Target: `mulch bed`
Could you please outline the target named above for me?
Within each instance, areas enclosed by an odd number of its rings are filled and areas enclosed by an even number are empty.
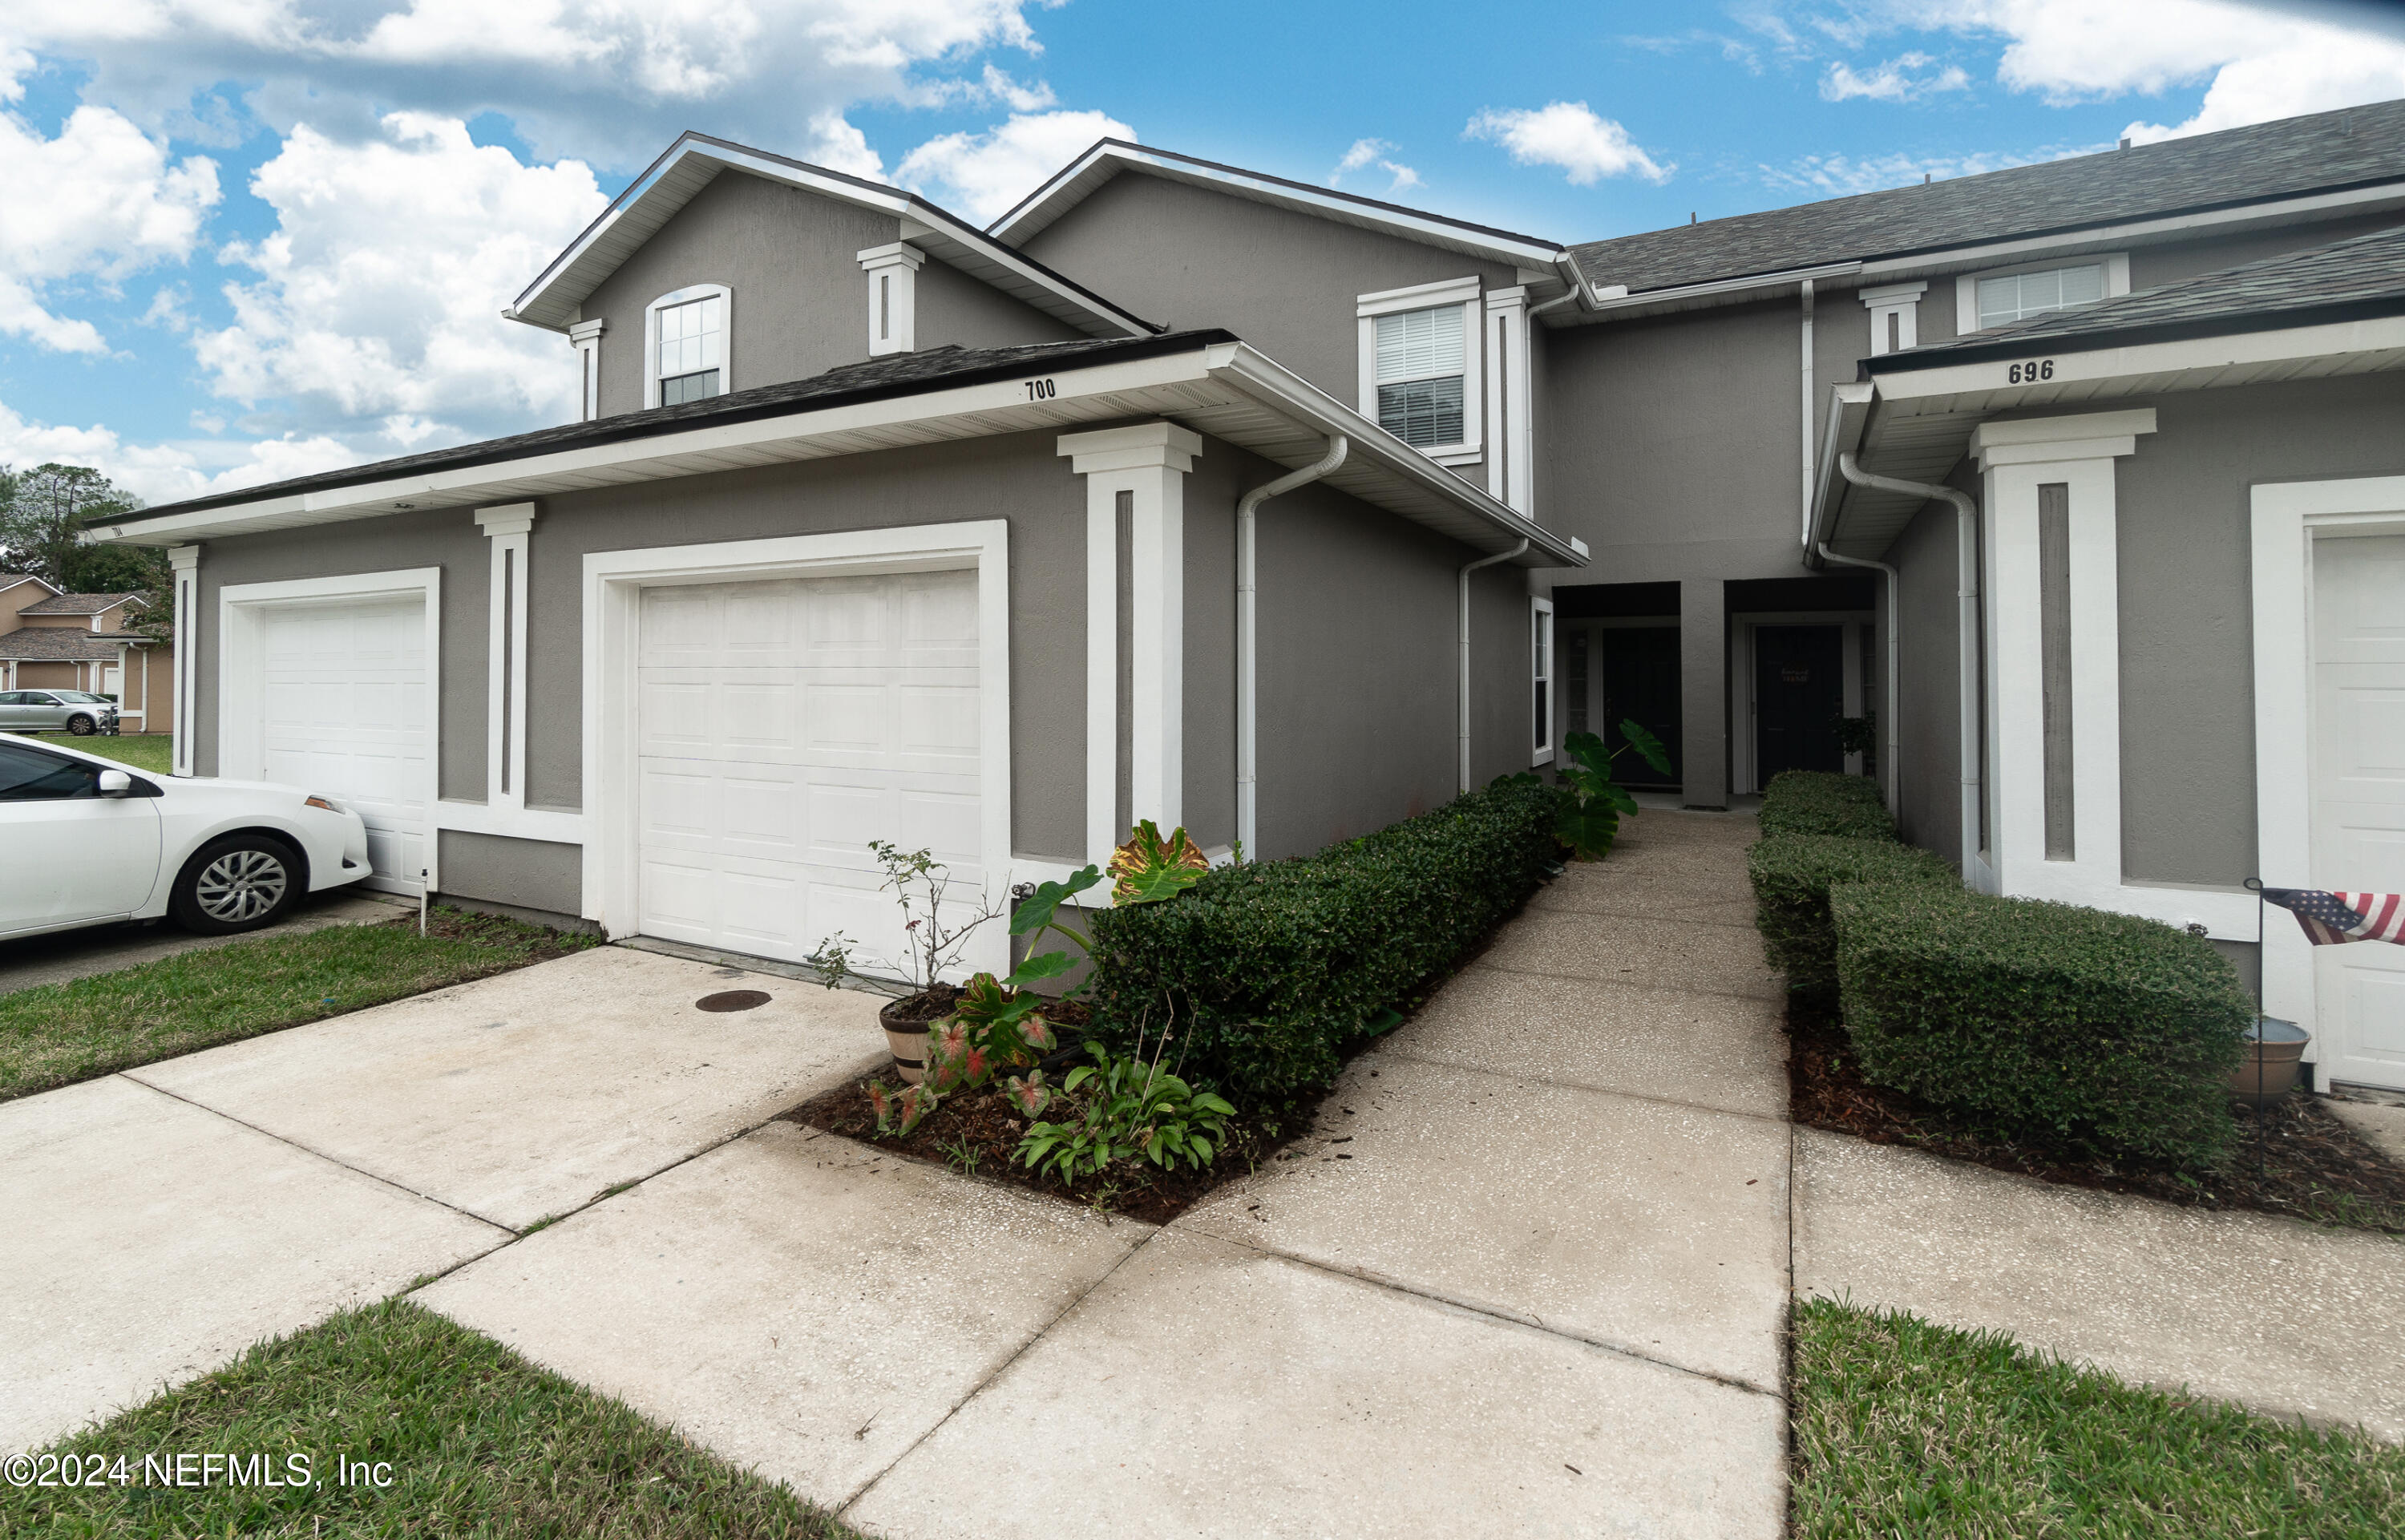
[[[518,954],[513,966],[528,965],[575,954],[605,943],[597,934],[556,929],[523,921],[446,906],[438,901],[428,912],[425,935],[434,939],[466,941],[506,948]],[[415,913],[377,924],[415,932],[419,923]]]
[[[2295,1093],[2260,1113],[2233,1098],[2241,1139],[2223,1168],[2200,1178],[2172,1169],[2107,1159],[2059,1141],[1982,1126],[1899,1093],[1866,1083],[1834,1010],[1793,998],[1789,1009],[1791,1114],[1794,1122],[1879,1143],[1910,1145],[1941,1155],[2068,1185],[2132,1194],[2199,1208],[2255,1209],[2336,1225],[2405,1236],[2405,1170],[2369,1144],[2311,1095]]]

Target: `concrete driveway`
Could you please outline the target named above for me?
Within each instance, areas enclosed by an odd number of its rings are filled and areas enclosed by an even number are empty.
[[[874,999],[620,948],[604,948],[0,1106],[0,1211],[10,1215],[11,1243],[0,1255],[0,1450],[32,1448],[223,1363],[254,1339],[307,1326],[337,1309],[375,1300],[509,1243],[527,1227],[692,1159],[882,1056]],[[745,1013],[702,1013],[694,1000],[727,987],[762,987],[771,1003]]]

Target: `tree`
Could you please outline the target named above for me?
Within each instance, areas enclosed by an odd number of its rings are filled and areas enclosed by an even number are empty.
[[[32,574],[66,592],[141,592],[151,607],[130,623],[148,631],[168,622],[172,588],[170,569],[162,552],[154,548],[78,544],[77,533],[91,520],[140,508],[141,501],[90,467],[49,462],[21,472],[0,467],[0,570]]]

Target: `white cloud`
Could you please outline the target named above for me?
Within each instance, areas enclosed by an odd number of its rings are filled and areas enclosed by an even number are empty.
[[[1759,165],[1762,180],[1772,186],[1837,196],[1918,184],[1927,179],[1944,180],[2032,163],[2096,153],[2111,147],[2103,144],[2074,147],[2054,147],[2032,152],[1987,152],[1948,157],[1920,157],[1900,153],[1857,159],[1841,154],[1802,156],[1785,166]]]
[[[2007,88],[2061,106],[2206,85],[2204,99],[2196,114],[2173,125],[2134,120],[2126,132],[2143,142],[2405,96],[2405,33],[2365,13],[2333,7],[2278,7],[2232,0],[2122,0],[2107,6],[2089,0],[1887,0],[1859,12],[1866,30],[1914,29],[2004,40],[1996,78]]]
[[[274,439],[242,442],[207,439],[153,444],[129,444],[105,426],[77,427],[31,421],[0,403],[0,464],[26,465],[55,461],[92,466],[148,502],[158,503],[254,486],[358,463],[365,457],[331,436],[288,434]],[[194,426],[211,432],[216,419],[196,419]]]
[[[573,417],[573,359],[556,334],[501,319],[499,310],[605,205],[592,173],[579,162],[527,167],[503,147],[475,147],[459,120],[396,112],[378,139],[359,146],[337,143],[303,124],[253,177],[250,191],[276,212],[276,229],[260,242],[230,246],[221,260],[255,270],[257,281],[227,285],[234,324],[195,333],[192,346],[215,394],[246,403],[277,403],[303,433],[334,432],[389,453],[436,434],[458,441]]]
[[[1820,87],[1822,99],[1834,102],[1861,98],[1895,103],[1911,102],[1937,92],[1967,89],[1970,78],[1961,67],[1949,64],[1940,69],[1932,69],[1937,62],[1928,54],[1914,49],[1873,67],[1866,73],[1859,73],[1842,60],[1830,64]]]
[[[91,72],[87,99],[110,101],[140,122],[186,134],[223,133],[224,105],[195,104],[195,95],[240,80],[246,105],[279,133],[305,120],[334,139],[365,138],[393,105],[466,119],[486,109],[505,112],[541,159],[571,152],[610,166],[642,164],[680,130],[699,124],[724,135],[774,145],[790,144],[795,125],[864,100],[906,101],[925,85],[915,75],[996,47],[1038,51],[1020,0],[12,0],[0,9],[0,101],[35,55],[77,61]],[[1049,96],[1046,87],[1023,87],[998,72],[976,84],[1020,112]]]
[[[957,133],[938,136],[916,148],[900,163],[895,174],[904,186],[930,191],[935,200],[982,223],[1000,216],[1102,137],[1134,139],[1133,128],[1097,110],[1058,110],[1035,114],[1013,114],[1007,121],[982,134]]]
[[[1422,185],[1422,179],[1413,168],[1389,158],[1388,153],[1397,148],[1389,142],[1375,138],[1361,138],[1353,144],[1331,171],[1327,181],[1330,187],[1338,187],[1344,176],[1373,164],[1391,177],[1387,191],[1391,193]]]
[[[18,335],[54,350],[92,353],[107,350],[102,333],[88,320],[61,317],[44,304],[47,287],[84,276],[110,286],[148,264],[187,259],[201,237],[205,212],[219,200],[216,165],[204,157],[175,160],[122,116],[105,108],[84,105],[71,113],[56,137],[46,138],[14,113],[0,113],[0,167],[5,167],[5,190],[0,190],[0,333]]]
[[[1540,109],[1484,110],[1470,121],[1464,135],[1502,144],[1517,163],[1559,165],[1573,184],[1587,186],[1607,176],[1636,175],[1657,183],[1666,181],[1675,167],[1661,165],[1633,141],[1619,122],[1600,118],[1584,103],[1554,102]]]

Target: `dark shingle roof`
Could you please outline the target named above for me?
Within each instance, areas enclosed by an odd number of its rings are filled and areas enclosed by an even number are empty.
[[[940,387],[956,387],[1010,378],[1033,366],[1062,367],[1189,351],[1234,337],[1222,331],[1191,331],[1142,338],[1086,340],[971,350],[951,345],[842,366],[809,378],[769,385],[687,403],[441,449],[145,509],[135,515],[110,514],[98,520],[113,527],[135,527],[150,519],[327,488],[369,483],[399,474],[457,469],[669,433],[699,427],[772,417],[846,403],[904,396]]]
[[[2405,100],[2328,112],[1929,184],[1891,190],[1580,245],[1573,248],[1585,275],[1596,285],[1625,284],[1631,292],[1827,263],[1940,250],[1992,240],[2232,205],[2326,190],[2405,178]]]
[[[20,613],[23,615],[96,615],[126,602],[144,603],[137,592],[113,593],[61,593],[23,608]]]
[[[144,643],[152,639],[131,632],[94,632],[79,628],[23,628],[0,637],[0,658],[15,661],[114,661],[119,656],[119,648],[128,643]]]
[[[2220,333],[2405,313],[2405,225],[2309,249],[2258,260],[2091,304],[2041,314],[2018,322],[1868,360],[1874,374],[1928,364],[1969,361],[1990,352],[2016,357],[2039,341],[2053,350]]]

